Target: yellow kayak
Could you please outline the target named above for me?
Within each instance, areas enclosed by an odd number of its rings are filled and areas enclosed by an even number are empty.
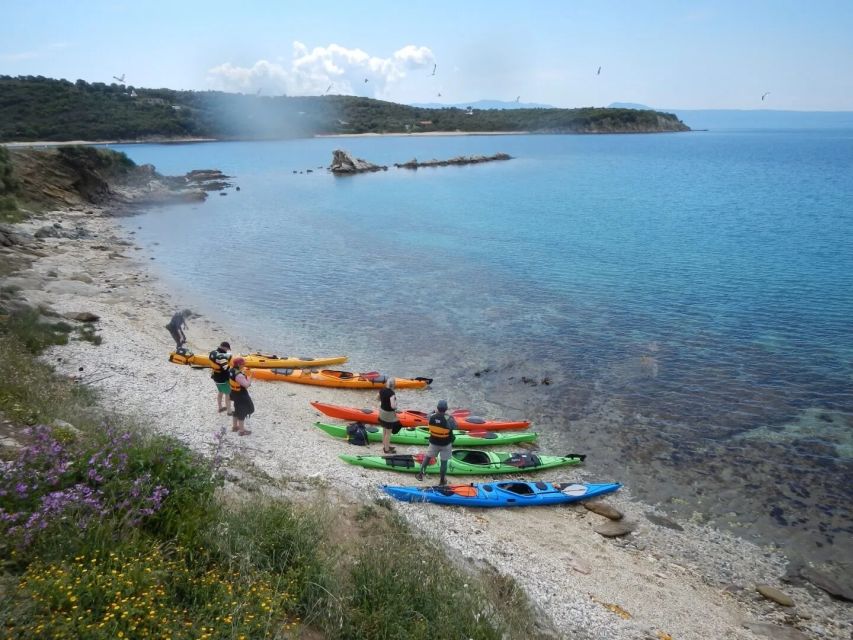
[[[347,361],[347,356],[339,356],[323,358],[312,358],[292,356],[282,356],[253,353],[242,356],[246,362],[245,367],[261,369],[286,368],[310,368],[337,365]],[[169,361],[173,363],[212,368],[212,363],[207,354],[195,354],[186,349],[180,349],[169,354]]]
[[[285,369],[250,369],[250,376],[256,379],[274,381],[281,381],[318,386],[359,389],[378,389],[384,387],[389,377],[376,372],[355,373],[335,370],[307,371],[300,369],[283,368]],[[394,378],[396,389],[413,389],[424,388],[432,382],[431,378],[419,377],[415,378]]]

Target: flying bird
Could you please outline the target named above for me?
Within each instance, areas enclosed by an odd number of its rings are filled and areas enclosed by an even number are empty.
[[[368,78],[365,78],[364,81],[364,83],[367,83],[368,82]]]
[[[596,75],[600,75],[601,69],[603,67],[599,66],[597,70]]]
[[[761,96],[761,100],[764,101],[766,96],[770,94],[770,92],[766,92]]]
[[[443,94],[439,93],[438,92],[437,97],[442,97],[442,95]]]
[[[127,75],[123,73],[120,77],[115,76],[111,76],[120,83],[124,83],[125,75]]]
[[[520,96],[519,96],[515,99],[515,103],[519,103],[520,99]]]
[[[435,76],[437,67],[437,64],[434,64],[434,67],[431,75],[434,76]]]
[[[331,89],[333,85],[330,84],[327,88],[325,92],[324,91],[324,95],[327,95],[330,90]]]

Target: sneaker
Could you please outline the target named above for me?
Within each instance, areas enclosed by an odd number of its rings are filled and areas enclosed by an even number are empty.
[[[424,476],[423,472],[418,472],[416,476],[416,477],[418,481],[422,481],[424,480]]]

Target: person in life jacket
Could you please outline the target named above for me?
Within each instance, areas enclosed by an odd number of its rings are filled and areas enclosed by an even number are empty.
[[[232,415],[230,396],[229,371],[229,364],[232,357],[230,343],[223,341],[216,349],[210,352],[209,358],[212,364],[213,371],[211,377],[215,384],[217,389],[217,407],[219,413],[227,412],[227,415]]]
[[[248,416],[254,413],[255,408],[248,391],[251,381],[245,369],[245,359],[239,356],[232,359],[229,375],[230,396],[233,406],[232,431],[236,431],[241,437],[252,433],[245,428],[245,421]]]
[[[440,400],[437,404],[437,411],[429,416],[428,422],[429,428],[429,445],[424,457],[417,477],[418,481],[423,481],[426,468],[434,457],[438,456],[440,461],[440,474],[439,485],[445,485],[447,467],[452,454],[452,443],[455,438],[453,431],[459,429],[453,416],[447,414],[448,404],[446,400]]]

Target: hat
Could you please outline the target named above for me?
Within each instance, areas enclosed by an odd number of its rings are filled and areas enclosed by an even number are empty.
[[[232,363],[235,367],[239,367],[245,364],[245,358],[239,356],[235,358],[234,358]]]
[[[437,404],[437,410],[441,412],[446,411],[448,408],[448,404],[446,400],[439,400]]]
[[[231,344],[226,341],[224,341],[220,343],[219,347],[228,350],[232,349],[231,348]]]

